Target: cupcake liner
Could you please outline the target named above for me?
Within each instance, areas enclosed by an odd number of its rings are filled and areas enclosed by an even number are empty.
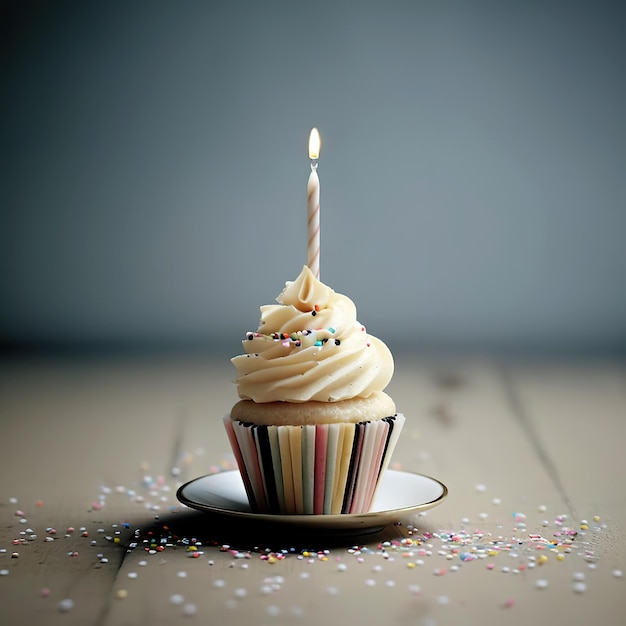
[[[291,514],[334,514],[367,512],[372,505],[381,477],[388,465],[405,420],[402,414],[377,420],[354,423],[325,424],[298,426],[270,426],[232,421],[228,416],[224,418],[225,428],[238,465],[252,510],[257,512]]]

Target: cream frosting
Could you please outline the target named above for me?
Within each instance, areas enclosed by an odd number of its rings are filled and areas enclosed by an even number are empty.
[[[308,267],[304,266],[296,281],[286,283],[285,288],[277,298],[278,304],[261,306],[261,322],[256,332],[249,332],[243,343],[245,354],[232,358],[238,373],[236,381],[240,398],[260,403],[280,401],[298,403],[313,401],[336,402],[357,397],[366,397],[385,388],[391,379],[394,367],[392,354],[381,340],[368,334],[365,328],[357,321],[355,304],[346,296],[338,293],[315,278]]]

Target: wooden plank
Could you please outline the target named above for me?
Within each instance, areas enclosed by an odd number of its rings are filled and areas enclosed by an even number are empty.
[[[380,538],[364,538],[360,554],[347,546],[329,547],[327,554],[292,552],[277,560],[258,550],[243,552],[264,540],[251,529],[214,527],[206,516],[178,507],[173,494],[182,481],[228,466],[232,461],[220,418],[236,400],[230,363],[191,358],[29,364],[0,371],[0,406],[5,453],[0,456],[0,549],[0,569],[8,568],[11,574],[0,577],[0,623],[71,623],[110,626],[121,624],[170,624],[186,620],[285,624],[343,620],[400,624],[434,624],[505,620],[512,625],[558,618],[576,623],[580,618],[614,624],[624,610],[623,580],[612,575],[612,568],[625,568],[621,554],[610,548],[610,527],[601,537],[607,549],[594,545],[602,560],[586,560],[584,538],[578,537],[569,553],[563,540],[555,552],[528,537],[537,533],[549,539],[573,518],[557,524],[558,515],[589,510],[612,523],[626,512],[623,501],[606,487],[602,494],[591,495],[592,478],[576,472],[576,455],[548,444],[566,431],[571,449],[581,450],[589,439],[588,429],[549,421],[546,411],[572,403],[595,407],[605,426],[592,436],[612,454],[593,453],[593,469],[601,477],[621,469],[613,454],[619,447],[605,427],[615,426],[621,376],[590,368],[576,377],[568,370],[504,370],[490,359],[397,359],[397,372],[389,391],[409,420],[393,461],[401,468],[435,476],[447,484],[451,493],[445,504],[414,519],[415,531],[405,525],[389,528]],[[22,529],[13,507],[22,507],[39,538],[20,549],[20,559],[10,559],[11,541]],[[46,526],[68,527],[89,527],[89,539],[75,534],[44,543]],[[574,574],[584,573],[588,589],[582,594],[573,592]],[[74,598],[75,609],[63,615],[56,608],[63,597]],[[571,396],[571,385],[582,390],[587,383],[590,395]],[[103,494],[105,506],[96,512],[88,508]],[[227,538],[234,552],[211,543]],[[120,544],[105,540],[118,529]],[[39,597],[43,586],[51,587],[50,598]],[[195,539],[197,551],[189,551],[186,542]],[[481,545],[495,550],[491,557],[481,551]],[[535,587],[539,580],[547,580],[547,590]],[[110,560],[101,564],[93,552]],[[96,537],[97,546],[85,545]]]
[[[0,456],[0,555],[0,569],[10,573],[1,577],[0,624],[43,623],[101,623],[108,611],[111,587],[125,554],[125,545],[134,526],[149,522],[158,513],[145,505],[165,507],[158,496],[153,498],[144,482],[146,475],[171,477],[171,471],[178,463],[181,481],[186,475],[188,462],[178,457],[176,445],[189,405],[210,405],[216,399],[208,395],[202,380],[212,377],[210,362],[186,359],[182,361],[122,360],[59,360],[4,364],[0,376],[0,419],[4,452]],[[72,599],[75,607],[66,614],[59,613],[58,604],[66,598]],[[146,501],[138,501],[128,495],[133,490]],[[13,540],[26,539],[25,545],[13,546]],[[49,597],[40,597],[43,588],[50,589]],[[55,536],[45,532],[49,526],[57,530]],[[82,537],[81,527],[86,529],[90,537]],[[173,502],[173,494],[167,491],[168,501]],[[11,559],[12,552],[19,552],[19,558]],[[76,530],[66,537],[68,526]],[[128,530],[123,527],[124,521],[132,525]],[[104,538],[121,539],[119,544]],[[14,515],[20,509],[25,516]],[[94,510],[93,503],[103,508]]]
[[[578,509],[582,504],[611,511],[624,505],[624,491],[615,488],[613,479],[626,474],[626,459],[622,449],[626,436],[626,365],[622,363],[578,361],[580,362],[555,363],[509,364],[506,369],[514,387],[518,403],[522,406],[523,416],[536,437],[542,441],[545,453],[552,461],[559,480]],[[595,466],[608,470],[608,475],[599,477],[594,471]],[[624,520],[620,514],[612,520],[620,523]],[[589,517],[590,511],[578,512]]]
[[[522,418],[527,424],[532,437],[536,438],[550,462],[553,474],[570,500],[573,514],[577,522],[587,521],[588,528],[585,532],[599,557],[617,566],[626,562],[626,492],[622,480],[626,473],[626,456],[623,449],[626,438],[626,365],[622,362],[601,361],[557,362],[510,365],[506,369],[514,387]]]

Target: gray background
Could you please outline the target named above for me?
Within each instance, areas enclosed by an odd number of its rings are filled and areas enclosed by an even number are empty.
[[[295,278],[306,259],[307,139],[312,125],[321,131],[322,280],[355,300],[361,322],[396,349],[557,351],[626,353],[625,14],[622,2],[397,1],[393,2],[243,2],[5,2],[2,6],[3,36],[0,199],[0,338],[6,347],[39,346],[212,346],[237,354],[244,331],[256,328],[259,305],[272,302],[286,281]]]

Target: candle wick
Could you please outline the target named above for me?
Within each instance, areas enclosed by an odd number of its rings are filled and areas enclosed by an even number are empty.
[[[311,170],[314,171],[318,168],[318,162],[312,160],[311,163]]]

